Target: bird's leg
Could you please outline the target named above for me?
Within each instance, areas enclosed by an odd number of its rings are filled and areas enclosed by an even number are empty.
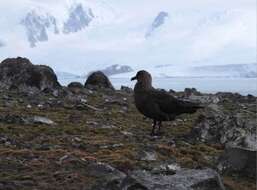
[[[162,122],[163,121],[159,121],[158,124],[158,133],[160,133],[161,132]]]
[[[155,127],[157,122],[156,121],[155,119],[153,122],[152,130],[151,135],[152,136],[156,135],[155,134]]]

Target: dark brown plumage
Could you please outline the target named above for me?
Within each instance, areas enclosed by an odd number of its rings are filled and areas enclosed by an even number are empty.
[[[147,117],[153,119],[153,124],[152,135],[156,134],[155,133],[155,127],[158,121],[159,130],[160,130],[162,121],[169,121],[174,120],[176,116],[185,113],[194,113],[198,109],[203,107],[198,104],[194,103],[177,99],[169,94],[165,92],[156,90],[152,86],[152,78],[150,74],[146,71],[142,70],[137,73],[135,77],[131,78],[131,80],[138,80],[134,88],[135,105],[140,112]]]

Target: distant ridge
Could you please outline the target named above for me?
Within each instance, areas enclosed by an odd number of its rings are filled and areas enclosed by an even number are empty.
[[[210,76],[214,76],[233,77],[238,77],[253,78],[257,78],[257,63],[251,63],[247,64],[236,64],[218,65],[200,66],[193,67],[191,70],[193,75],[196,74],[199,76],[204,76],[202,75]]]
[[[99,71],[103,72],[105,75],[110,76],[115,75],[128,73],[134,71],[130,66],[124,65],[115,64],[110,66],[109,66],[104,69],[99,69]],[[85,77],[85,78],[89,76],[90,74],[94,72],[95,71],[90,71]]]
[[[59,78],[64,79],[68,79],[81,78],[81,76],[77,75],[72,73],[66,72],[57,71],[56,74],[58,77]]]

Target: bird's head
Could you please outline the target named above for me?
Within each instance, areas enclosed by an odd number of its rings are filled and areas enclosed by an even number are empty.
[[[143,86],[141,87],[152,87],[152,78],[150,73],[144,70],[140,70],[142,71],[138,71],[136,75],[137,76],[132,77],[131,80],[131,81],[135,80]]]

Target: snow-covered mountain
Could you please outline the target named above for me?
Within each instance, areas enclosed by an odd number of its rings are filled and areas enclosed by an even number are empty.
[[[167,18],[169,14],[167,12],[161,11],[154,20],[150,27],[149,28],[145,35],[146,38],[150,37],[154,31],[160,27],[165,23],[165,19]]]
[[[25,28],[27,35],[27,37],[31,47],[35,47],[37,42],[48,41],[49,37],[48,36],[50,32],[55,34],[59,34],[61,30],[64,34],[75,33],[83,29],[88,26],[94,17],[94,15],[91,9],[89,8],[84,8],[82,4],[80,3],[72,6],[68,11],[68,16],[67,20],[62,23],[59,20],[49,13],[35,10],[28,12],[24,19],[23,19],[21,23]],[[60,26],[57,25],[57,21],[58,22]]]
[[[91,9],[91,8],[86,9],[81,5],[83,4],[79,4],[77,5],[76,5],[69,10],[69,16],[67,20],[64,24],[63,27],[63,31],[65,34],[74,33],[75,33],[87,27],[94,17],[94,15]]]
[[[57,72],[55,72],[58,78],[59,79],[63,79],[61,80],[68,79],[73,79],[73,80],[77,78],[81,78],[82,77],[71,73],[65,72],[55,71]]]
[[[239,0],[235,2],[231,0],[224,2],[220,1],[215,3],[200,0],[194,4],[185,0],[180,1],[128,0],[121,1],[111,0],[59,0],[53,1],[47,0],[43,1],[37,0],[9,0],[0,2],[1,12],[0,25],[1,29],[0,34],[0,60],[10,57],[28,57],[35,64],[46,64],[59,71],[82,75],[91,71],[108,69],[115,65],[127,65],[135,72],[140,69],[148,70],[157,76],[187,75],[194,71],[188,69],[196,66],[238,64],[256,62],[256,14],[255,6],[248,0]],[[147,5],[147,9],[143,8]]]
[[[34,10],[33,10],[28,13],[27,14],[24,19],[22,19],[21,23],[25,28],[27,36],[28,42],[29,42],[31,47],[35,47],[37,42],[47,41],[48,39],[48,33],[50,32],[50,28],[51,29],[53,33],[58,34],[59,32],[55,17],[47,13],[43,14],[41,14],[37,12]]]
[[[231,78],[257,78],[257,63],[252,63],[248,64],[233,64],[219,65],[197,66],[181,67],[177,68],[177,66],[172,64],[162,65],[158,65],[154,67],[149,67],[148,70],[154,77],[160,78],[187,77],[204,77],[208,78],[212,77]],[[128,73],[124,73],[111,76],[114,78],[129,78],[134,75],[135,75],[137,71],[136,70]],[[166,71],[170,71],[171,72],[166,72]]]

